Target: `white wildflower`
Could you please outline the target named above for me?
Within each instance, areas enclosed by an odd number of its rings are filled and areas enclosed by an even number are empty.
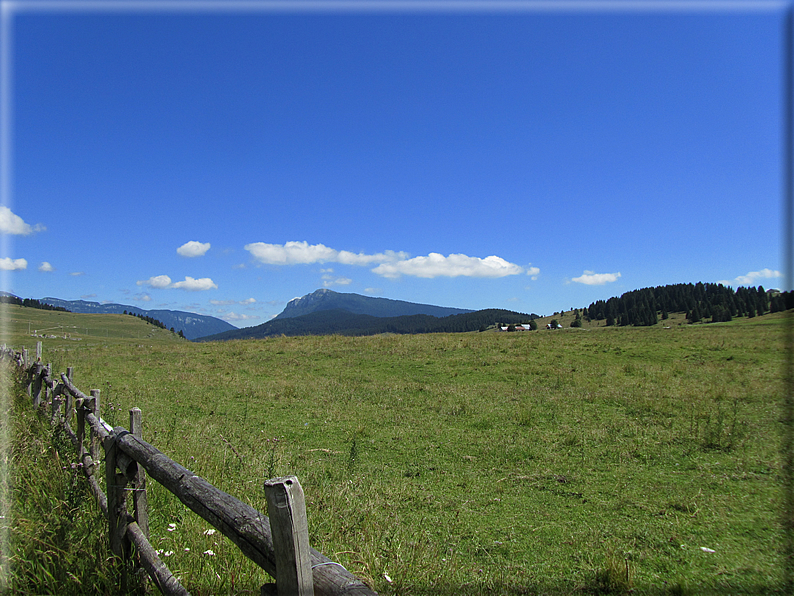
[[[707,553],[712,553],[716,552],[716,551],[707,547],[700,547],[702,551],[706,552]]]
[[[216,533],[216,530],[214,529],[209,529],[203,532],[203,534],[207,536],[210,536]]]
[[[393,581],[388,574],[384,573],[384,577],[388,583],[392,583]]]
[[[209,556],[215,556],[215,552],[210,549],[207,550],[202,553]]]
[[[163,556],[168,557],[172,556],[174,553],[174,551],[167,551],[163,553]]]

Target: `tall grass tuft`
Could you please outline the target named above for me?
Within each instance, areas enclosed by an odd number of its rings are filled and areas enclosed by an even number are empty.
[[[9,565],[8,589],[14,594],[61,594],[65,595],[102,594],[115,595],[118,591],[118,564],[107,548],[106,521],[94,498],[82,473],[71,459],[72,446],[61,435],[50,427],[49,421],[32,411],[26,395],[16,390],[9,416],[13,441],[9,455],[11,477],[10,495],[13,500],[9,523],[8,559]]]

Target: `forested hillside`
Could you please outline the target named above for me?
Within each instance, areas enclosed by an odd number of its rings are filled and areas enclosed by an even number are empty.
[[[738,316],[752,317],[770,312],[779,312],[794,307],[794,297],[791,292],[766,291],[763,286],[733,289],[719,284],[699,283],[678,284],[639,289],[625,293],[619,297],[596,301],[583,311],[583,315],[590,320],[606,320],[606,325],[620,325],[649,326],[668,318],[668,312],[686,312],[689,322],[718,322],[729,321]]]

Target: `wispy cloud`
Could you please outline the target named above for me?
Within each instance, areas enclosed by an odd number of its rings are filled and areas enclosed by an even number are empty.
[[[46,227],[40,224],[33,226],[26,223],[22,218],[15,214],[7,206],[0,206],[0,233],[12,235],[29,235],[35,232],[46,231]]]
[[[69,275],[72,276],[77,277],[86,275],[85,274],[85,272],[81,271],[77,271],[75,272],[70,272]]]
[[[40,264],[38,268],[39,273],[40,272],[51,272],[55,271],[55,269],[50,263],[45,261]]]
[[[723,285],[738,286],[755,286],[759,280],[766,279],[773,279],[782,278],[783,274],[776,270],[772,270],[768,268],[765,268],[759,271],[752,271],[744,275],[737,276],[734,280],[724,280],[720,281]]]
[[[152,298],[148,293],[140,293],[133,296],[133,300],[138,301],[145,302],[149,302],[153,299]]]
[[[238,314],[233,312],[227,314],[220,317],[219,318],[228,322],[237,321],[257,320],[261,317],[257,315]]]
[[[97,294],[93,293],[92,294],[88,294],[82,295],[79,297],[84,300],[94,298],[98,297],[97,296]],[[108,302],[104,302],[102,303],[106,303]]]
[[[611,273],[596,273],[592,271],[584,270],[583,275],[572,279],[573,282],[580,283],[587,285],[602,285],[614,282],[621,277],[621,272]]]
[[[532,280],[537,280],[538,276],[541,270],[537,267],[529,266],[526,271],[527,275],[531,277]]]
[[[196,241],[189,241],[177,249],[177,253],[182,256],[191,258],[196,257],[203,256],[211,247],[210,243],[203,243]]]
[[[323,263],[334,263],[363,266],[378,265],[371,271],[378,275],[389,278],[397,278],[403,275],[427,278],[460,276],[486,278],[496,278],[523,273],[525,269],[496,256],[490,256],[483,258],[473,257],[462,254],[451,254],[447,256],[437,253],[411,258],[407,252],[389,250],[375,254],[355,253],[348,251],[334,249],[321,244],[310,245],[306,242],[293,241],[280,245],[260,242],[249,244],[244,247],[258,263],[273,265],[289,265]],[[335,279],[326,279],[327,284],[348,285],[347,278],[341,277]],[[537,276],[540,270],[534,266],[525,271],[532,276]],[[332,270],[323,270],[327,274]]]
[[[16,259],[12,259],[8,257],[0,258],[0,270],[12,271],[17,270],[23,270],[27,268],[27,263],[26,259],[22,258]]]
[[[242,305],[247,305],[256,303],[256,300],[253,298],[249,298],[241,301],[229,300],[209,300],[210,304],[217,306]]]
[[[147,280],[138,280],[135,285],[148,287],[154,289],[181,289],[189,291],[202,291],[219,288],[210,278],[203,278],[197,279],[187,276],[184,281],[174,283],[169,276],[165,275],[152,276]]]
[[[438,253],[431,253],[427,256],[423,256],[382,264],[372,270],[376,274],[389,278],[395,278],[406,275],[424,278],[447,277],[455,277],[462,276],[480,278],[498,278],[522,273],[524,269],[497,256],[490,256],[483,258],[472,257],[462,254],[452,254],[448,256],[444,256]]]

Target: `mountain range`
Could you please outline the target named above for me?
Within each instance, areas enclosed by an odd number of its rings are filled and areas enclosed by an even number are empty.
[[[538,316],[495,309],[476,311],[423,304],[337,292],[321,289],[303,297],[291,300],[280,314],[262,325],[229,331],[201,338],[197,341],[207,341],[262,338],[282,335],[316,335],[329,334],[352,335],[370,335],[380,333],[417,333],[477,331],[499,322],[506,324],[526,322]]]
[[[134,306],[112,303],[104,304],[96,302],[81,300],[65,300],[49,297],[38,299],[42,303],[64,308],[69,311],[77,313],[102,314],[123,314],[124,312],[151,317],[163,323],[167,329],[173,328],[175,332],[182,331],[184,336],[191,341],[204,336],[216,334],[237,329],[232,325],[215,317],[182,311],[166,310],[144,310]]]
[[[369,315],[375,317],[391,317],[411,315],[430,315],[436,317],[442,317],[473,312],[473,310],[429,305],[376,297],[370,297],[352,293],[340,293],[325,289],[319,289],[314,292],[305,296],[290,300],[283,311],[273,319],[293,318],[319,311],[332,310],[343,310],[354,314]]]
[[[320,335],[324,334],[365,335],[380,333],[412,333],[474,331],[500,322],[505,324],[526,322],[537,316],[496,309],[477,311],[365,296],[352,293],[339,293],[324,288],[289,301],[283,311],[271,320],[258,326],[239,329],[218,318],[184,311],[164,310],[144,310],[134,306],[112,303],[105,304],[82,300],[66,300],[50,297],[39,299],[40,303],[64,308],[70,312],[100,314],[121,314],[125,312],[154,318],[193,341],[209,341],[266,337],[280,335]]]

